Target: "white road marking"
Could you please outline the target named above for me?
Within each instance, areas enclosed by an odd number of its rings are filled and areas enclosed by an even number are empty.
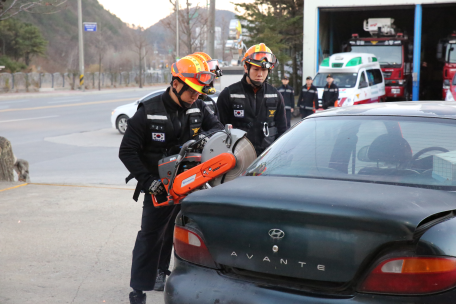
[[[10,120],[0,121],[0,123],[14,122],[21,121],[34,120],[41,119],[52,118],[59,117],[58,115],[56,116],[52,116],[38,117],[32,118],[20,119]]]
[[[48,104],[62,103],[67,102],[81,101],[83,99],[77,98],[79,99],[68,99],[55,101],[48,102]]]

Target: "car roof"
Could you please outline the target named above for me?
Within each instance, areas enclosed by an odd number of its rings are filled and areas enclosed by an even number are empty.
[[[456,102],[440,101],[411,101],[407,102],[385,102],[334,108],[327,110],[318,112],[311,116],[313,118],[319,117],[342,116],[399,116],[422,117],[436,117],[452,119],[456,119]]]

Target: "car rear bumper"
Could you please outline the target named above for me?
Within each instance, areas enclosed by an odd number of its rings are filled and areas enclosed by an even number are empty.
[[[197,266],[193,264],[186,262],[175,256],[175,268],[166,283],[164,298],[166,304],[210,304],[214,303],[221,304],[293,304],[297,303],[304,304],[342,304],[355,303],[359,304],[364,303],[372,304],[389,303],[427,303],[429,304],[434,303],[445,304],[455,303],[456,293],[454,290],[435,295],[415,297],[405,296],[401,297],[381,295],[357,294],[350,296],[330,296],[326,297],[321,295],[312,294],[300,291],[275,288],[271,286],[257,284],[243,279],[237,279],[226,276],[215,270]]]
[[[385,86],[385,93],[386,97],[400,98],[404,97],[405,86]]]

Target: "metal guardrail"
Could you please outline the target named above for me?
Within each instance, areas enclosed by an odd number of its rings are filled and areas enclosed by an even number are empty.
[[[20,73],[0,73],[0,93],[31,91],[36,91],[46,88],[60,90],[64,89],[73,90],[78,88],[79,82],[77,73]],[[100,82],[100,88],[135,87],[139,85],[139,72],[101,73],[85,73],[85,89],[97,89]],[[142,84],[147,86],[158,83],[168,83],[171,79],[171,75],[169,71],[165,70],[164,71],[150,72],[143,73],[142,78]]]

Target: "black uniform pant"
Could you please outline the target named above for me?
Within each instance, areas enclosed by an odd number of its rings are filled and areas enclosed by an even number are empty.
[[[313,110],[301,109],[300,110],[301,118],[304,118],[314,113]]]
[[[157,269],[167,271],[169,267],[172,252],[174,225],[175,219],[180,210],[180,205],[155,208],[152,201],[151,195],[145,194],[142,213],[141,230],[138,232],[136,242],[133,251],[130,286],[135,289],[145,291],[152,290],[155,284]]]
[[[286,109],[286,126],[288,130],[291,126],[291,109]]]

